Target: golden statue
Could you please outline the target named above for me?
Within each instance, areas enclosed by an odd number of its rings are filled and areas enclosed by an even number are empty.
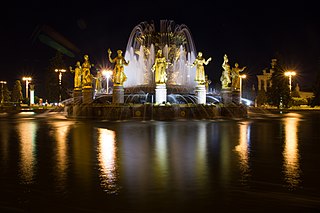
[[[233,69],[232,67],[231,73],[232,81],[231,85],[232,83],[232,89],[235,90],[239,90],[240,88],[240,72],[241,72],[247,67],[239,68],[239,64],[237,63],[235,63],[235,67]]]
[[[84,55],[84,61],[82,65],[82,86],[85,87],[92,87],[92,76],[90,72],[90,70],[93,65],[94,64],[91,64],[89,60],[89,56],[88,55]]]
[[[82,70],[81,66],[80,61],[77,61],[75,67],[74,71],[71,66],[69,68],[71,73],[75,73],[74,78],[74,88],[77,89],[81,89],[82,85],[81,79],[82,75]]]
[[[208,65],[208,64],[212,59],[211,57],[206,60],[202,57],[202,52],[199,52],[197,57],[191,66],[191,67],[196,66],[196,76],[195,81],[199,83],[197,84],[205,84],[205,76],[204,65]]]
[[[97,93],[100,93],[102,89],[102,81],[103,77],[102,72],[100,69],[97,73],[96,77],[95,78],[95,89]]]
[[[124,66],[126,66],[129,64],[129,60],[128,63],[122,55],[122,51],[121,50],[117,50],[117,54],[118,54],[114,59],[110,58],[112,53],[110,49],[108,49],[108,54],[109,60],[111,63],[115,63],[115,66],[113,71],[112,80],[114,84],[114,85],[121,86],[123,85],[123,82],[125,82],[127,78],[124,72]]]
[[[209,79],[208,80],[208,75],[205,75],[205,86],[207,94],[209,91],[209,85],[210,85],[212,81]]]
[[[155,61],[151,69],[155,74],[154,73],[155,79],[155,83],[158,84],[163,84],[167,81],[167,77],[166,70],[168,68],[168,64],[169,64],[166,59],[164,55],[163,57],[162,50],[158,50],[157,53],[156,58],[155,56]]]
[[[230,65],[228,63],[228,58],[226,54],[224,56],[224,61],[222,65],[223,70],[222,74],[220,78],[221,84],[222,82],[222,89],[229,88],[229,83],[231,83],[230,74],[231,70],[230,69]]]

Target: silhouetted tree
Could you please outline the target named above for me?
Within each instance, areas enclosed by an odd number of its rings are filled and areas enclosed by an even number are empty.
[[[59,81],[58,77],[59,74],[55,72],[55,69],[67,69],[63,59],[63,55],[58,51],[57,51],[55,56],[50,60],[50,64],[48,68],[47,67],[46,84],[46,90],[47,98],[48,102],[58,102],[59,100]]]
[[[315,83],[313,87],[314,97],[311,102],[311,106],[313,107],[315,106],[319,106],[320,104],[320,72],[318,69],[318,71]]]
[[[267,97],[266,92],[262,89],[263,90],[259,90],[257,93],[256,100],[258,106],[260,106],[266,103],[267,103],[268,98]]]
[[[19,102],[23,100],[22,89],[21,83],[20,80],[16,80],[12,91],[12,95],[11,98],[12,102]]]
[[[269,104],[275,106],[280,107],[281,103],[284,107],[288,107],[288,106],[291,100],[290,91],[288,84],[288,78],[284,75],[284,71],[281,67],[278,61],[277,61],[272,68],[274,72],[273,73],[271,78],[272,86],[268,88],[267,93],[268,100]]]
[[[11,98],[11,96],[10,98],[11,93],[8,88],[7,84],[2,84],[1,88],[0,86],[1,101],[2,101],[2,97],[4,102],[9,102]],[[3,94],[3,97],[2,96]]]

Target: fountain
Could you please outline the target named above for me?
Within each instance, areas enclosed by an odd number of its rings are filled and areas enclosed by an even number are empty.
[[[118,50],[121,66],[117,65],[116,58],[111,59],[111,50],[108,49],[110,63],[116,63],[114,74],[121,70],[123,78],[122,82],[114,82],[113,91],[113,95],[101,93],[93,98],[91,102],[79,103],[79,99],[67,107],[68,117],[81,118],[95,118],[109,120],[126,120],[130,119],[147,120],[203,119],[214,119],[221,116],[236,115],[239,117],[243,117],[247,115],[246,108],[241,105],[238,105],[226,108],[217,94],[207,93],[205,86],[203,64],[207,65],[211,58],[204,60],[201,52],[197,53],[190,31],[185,24],[177,25],[173,20],[161,20],[158,32],[153,22],[142,22],[133,28],[129,38],[124,57],[120,54],[123,52]],[[202,66],[202,80],[198,80],[199,64]]]

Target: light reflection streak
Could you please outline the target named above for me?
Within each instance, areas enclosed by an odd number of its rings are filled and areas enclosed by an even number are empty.
[[[207,160],[206,162],[207,156],[207,131],[206,124],[204,123],[199,123],[198,130],[197,138],[196,157],[196,173],[198,177],[201,177],[197,184],[199,184],[203,187],[205,187],[207,183],[207,181],[208,173],[207,175],[208,169],[206,168],[207,164]]]
[[[154,177],[158,178],[157,183],[162,186],[165,186],[166,184],[168,173],[168,156],[167,137],[166,130],[164,125],[157,125],[155,131],[155,161],[156,166],[155,167],[157,171],[159,174]]]
[[[68,162],[67,137],[69,133],[70,129],[70,127],[75,123],[70,121],[69,122],[65,121],[59,122],[60,121],[55,121],[50,124],[53,126],[54,130],[55,131],[51,132],[54,136],[56,141],[56,162],[57,186],[62,187],[62,189],[65,188],[66,180],[67,176]]]
[[[249,161],[250,141],[250,126],[251,128],[250,122],[243,122],[239,124],[239,143],[235,148],[239,155],[240,165],[240,169],[242,173],[242,179],[244,182],[249,175],[250,169],[249,165]]]
[[[225,125],[221,123],[221,125],[219,129],[219,135],[220,139],[219,143],[220,149],[219,155],[220,159],[220,167],[221,171],[222,183],[223,185],[227,185],[230,180],[231,180],[231,176],[230,172],[231,172],[230,166],[231,162],[231,156],[229,151],[232,149],[229,142],[231,140],[230,138],[232,135],[233,134],[230,130],[228,125],[225,126]]]
[[[285,138],[283,154],[284,161],[283,165],[285,177],[285,180],[288,185],[289,188],[293,189],[297,187],[299,185],[300,181],[300,170],[299,159],[298,136],[298,127],[300,119],[300,115],[295,113],[289,113],[290,117],[286,117],[284,120],[285,132]]]
[[[9,146],[9,135],[10,129],[9,131],[8,125],[2,125],[2,123],[1,122],[0,129],[1,141],[0,145],[3,147],[0,147],[1,152],[0,161],[4,164],[3,168],[5,168],[8,161]]]
[[[35,140],[37,128],[37,124],[31,121],[27,121],[29,122],[23,122],[19,123],[18,128],[18,130],[20,138],[20,166],[21,178],[24,183],[29,184],[33,182],[34,176],[34,172],[36,161],[35,154],[36,156],[35,149]]]
[[[98,128],[98,158],[100,169],[100,173],[101,187],[108,193],[115,193],[118,191],[117,182],[117,176],[116,172],[117,170],[116,157],[116,153],[115,132],[107,129]]]

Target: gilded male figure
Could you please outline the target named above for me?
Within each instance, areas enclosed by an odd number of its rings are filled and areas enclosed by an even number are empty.
[[[238,63],[235,63],[235,67],[233,67],[231,71],[232,82],[231,86],[232,84],[232,89],[235,90],[239,90],[240,88],[240,72],[241,72],[247,67],[240,68]]]
[[[117,55],[116,57],[112,59],[111,56],[112,53],[110,49],[108,49],[108,54],[109,60],[111,63],[115,63],[115,66],[113,71],[112,80],[114,84],[115,85],[122,86],[124,82],[125,82],[127,78],[124,72],[124,66],[127,66],[129,63],[129,61],[126,61],[122,54],[122,52],[121,50],[117,50]]]

